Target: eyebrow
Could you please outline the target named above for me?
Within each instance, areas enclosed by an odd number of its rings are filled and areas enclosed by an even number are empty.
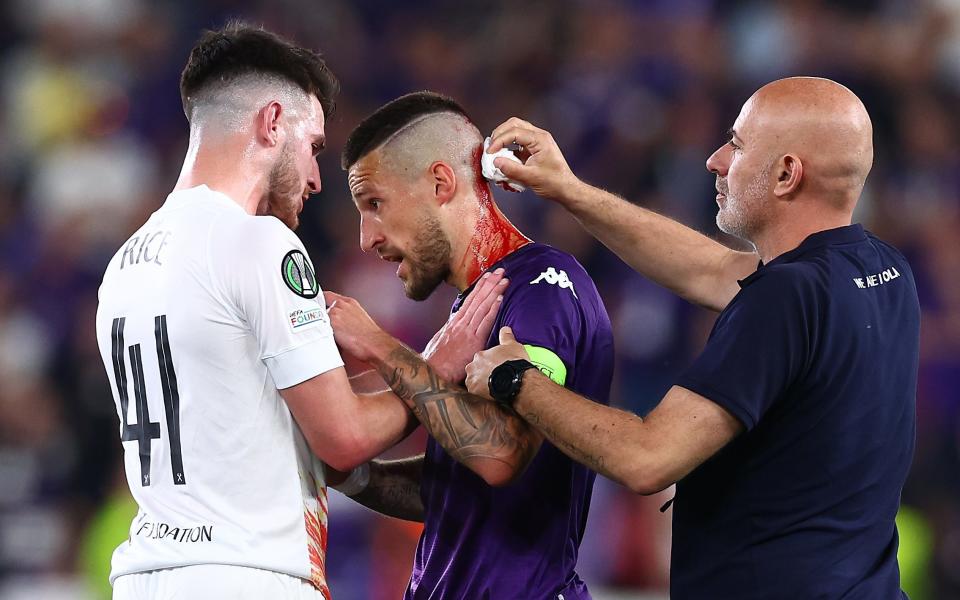
[[[743,141],[737,134],[735,129],[731,127],[727,130],[727,134],[731,139],[736,138],[740,141],[742,142]]]

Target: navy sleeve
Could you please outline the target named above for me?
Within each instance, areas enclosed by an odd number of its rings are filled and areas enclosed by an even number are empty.
[[[577,361],[577,349],[583,325],[582,307],[576,293],[577,282],[585,275],[580,269],[564,268],[559,264],[555,267],[544,266],[541,277],[541,271],[532,272],[525,269],[524,276],[512,275],[511,288],[505,296],[500,322],[491,334],[493,341],[497,339],[499,327],[508,326],[513,329],[515,337],[520,343],[543,347],[553,351],[563,362],[567,369],[568,374],[572,374]]]
[[[740,420],[748,430],[754,428],[760,419],[809,365],[818,321],[817,296],[812,285],[798,269],[782,268],[758,275],[746,285],[719,317],[703,352],[675,383],[720,405]]]

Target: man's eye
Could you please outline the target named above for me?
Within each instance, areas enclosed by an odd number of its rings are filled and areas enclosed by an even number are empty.
[[[369,203],[370,207],[374,209],[375,210],[379,208],[382,201],[378,200],[370,200]]]
[[[315,143],[310,145],[312,150],[315,155],[319,153],[320,149],[320,145]]]
[[[731,139],[728,143],[732,148],[736,150],[740,150],[740,147],[732,140]]]

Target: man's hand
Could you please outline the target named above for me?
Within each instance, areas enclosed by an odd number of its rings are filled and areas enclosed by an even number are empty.
[[[500,329],[499,336],[500,345],[476,354],[473,360],[466,368],[467,377],[466,382],[467,389],[471,394],[492,400],[489,391],[488,381],[494,368],[509,360],[520,359],[529,360],[529,356],[523,346],[515,340],[511,327],[504,327]]]
[[[462,306],[432,338],[422,355],[442,379],[459,384],[463,382],[466,375],[465,367],[474,354],[485,347],[501,304],[504,292],[509,280],[503,277],[504,270],[500,268],[492,272],[485,273],[465,300]]]
[[[336,341],[341,350],[364,362],[369,362],[372,357],[372,351],[379,344],[384,345],[384,338],[390,338],[366,312],[356,299],[327,291],[324,295],[327,306],[327,310]]]
[[[505,147],[515,144],[522,148],[516,155],[523,161],[523,165],[504,158],[498,158],[493,162],[506,176],[526,186],[542,197],[563,203],[565,198],[575,193],[575,188],[582,184],[569,167],[559,147],[550,133],[516,117],[512,117],[493,130],[487,153],[494,153]]]

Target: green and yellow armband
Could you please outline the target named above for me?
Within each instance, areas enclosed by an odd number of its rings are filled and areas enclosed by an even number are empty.
[[[567,374],[567,369],[563,362],[556,353],[546,348],[525,344],[524,347],[529,357],[530,362],[534,364],[539,370],[554,382],[561,386],[565,385]]]

